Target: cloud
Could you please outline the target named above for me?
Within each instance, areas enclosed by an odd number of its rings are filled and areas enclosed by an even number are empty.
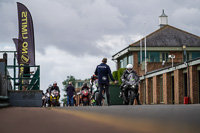
[[[113,55],[113,53],[117,53],[119,51],[123,49],[133,42],[138,41],[143,36],[139,35],[104,35],[103,37],[96,41],[96,47],[100,49],[104,49],[103,53],[109,53],[109,55]]]
[[[40,65],[41,89],[44,90],[48,87],[48,85],[53,83],[53,81],[57,81],[60,88],[60,89],[64,89],[63,88],[62,82],[70,75],[74,76],[77,79],[84,79],[89,78],[93,75],[97,65],[101,63],[103,56],[98,57],[89,55],[90,54],[85,54],[81,57],[75,56],[65,51],[54,46],[49,46],[43,51],[45,52],[36,51],[36,63]],[[111,68],[115,67],[115,63],[109,58],[108,63],[111,67]],[[64,92],[61,93],[64,94]]]
[[[85,53],[85,52],[98,55],[102,54],[102,50],[95,47],[95,41],[102,36],[107,33],[112,33],[116,30],[122,29],[125,26],[123,22],[120,18],[121,15],[117,8],[112,7],[106,0],[100,0],[79,2],[78,6],[71,1],[66,1],[62,3],[55,1],[43,0],[45,1],[37,1],[32,5],[28,8],[31,10],[34,22],[36,24],[35,29],[35,33],[36,43],[43,44],[36,47],[40,50],[45,48],[44,47],[48,45],[52,45],[56,44],[60,48],[64,49],[72,54],[77,51],[76,55],[81,55]],[[78,49],[74,46],[80,47]],[[36,9],[36,3],[38,4]]]

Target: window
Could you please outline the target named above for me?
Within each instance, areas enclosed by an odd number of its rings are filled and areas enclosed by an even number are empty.
[[[128,61],[127,59],[129,58],[125,57],[124,58],[120,60],[120,68],[126,68]]]
[[[147,52],[146,54],[147,62],[160,62],[160,52]],[[138,63],[145,61],[145,53],[143,50],[142,55],[142,60],[141,62],[140,56],[140,52],[138,52]]]
[[[160,62],[165,61],[167,62],[168,60],[168,53],[164,53],[166,52],[162,53],[161,52],[162,56],[161,54],[162,60],[160,60]]]
[[[83,82],[78,82],[78,87],[82,87],[83,86]]]
[[[133,55],[130,55],[128,58],[128,64],[130,64],[134,65],[133,62]]]
[[[123,58],[123,68],[126,68],[127,64],[127,57]]]
[[[142,59],[140,59],[141,57],[140,56],[140,52],[138,52],[138,64],[139,64],[144,61],[145,61],[145,52],[143,50],[142,55]],[[147,59],[148,57],[148,51],[147,53]]]
[[[160,52],[149,52],[149,55],[148,55],[150,62],[160,62]]]
[[[120,60],[120,68],[123,68],[123,60]]]
[[[185,60],[185,56],[186,54],[186,59],[187,61],[190,60],[198,58],[200,58],[200,52],[195,51],[193,52],[187,52],[187,51],[183,54],[184,62]]]
[[[200,56],[200,52],[192,52],[192,59],[199,58]]]

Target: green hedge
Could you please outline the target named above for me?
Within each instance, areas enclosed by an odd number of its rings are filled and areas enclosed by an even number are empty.
[[[114,79],[117,80],[118,80],[118,71],[113,71],[113,73],[112,74]]]
[[[113,74],[113,78],[118,81],[119,81],[118,85],[120,85],[122,83],[121,78],[121,77],[123,73],[123,71],[127,68],[121,68],[117,71],[113,71],[112,76]]]

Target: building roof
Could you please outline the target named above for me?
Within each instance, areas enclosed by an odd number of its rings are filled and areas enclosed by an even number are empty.
[[[152,51],[183,51],[183,45],[187,46],[186,47],[186,50],[195,51],[200,51],[200,37],[198,36],[187,32],[174,27],[169,25],[164,25],[163,27],[157,30],[146,36],[146,42],[147,50]],[[141,39],[136,42],[131,44],[127,47],[113,55],[112,58],[114,60],[126,54],[130,51],[140,51],[140,42],[142,39],[142,48],[144,48],[144,38]],[[176,49],[173,48],[176,47]]]
[[[147,36],[146,37],[146,46],[149,47],[183,47],[181,46],[185,45],[189,47],[200,47],[200,37],[182,30],[179,29],[169,25],[166,25],[152,33]],[[132,44],[129,45],[131,46],[136,46],[136,47],[140,46],[140,40]],[[141,39],[144,40],[144,39],[145,38]]]

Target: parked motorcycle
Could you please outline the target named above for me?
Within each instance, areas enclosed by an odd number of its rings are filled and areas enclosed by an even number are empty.
[[[139,78],[136,74],[135,76],[135,73],[130,73],[127,78],[127,80],[126,80],[122,90],[123,90],[122,92],[123,104],[126,105],[133,105],[135,97],[136,97],[136,98],[139,103],[139,100],[138,95],[139,97],[138,90]]]
[[[57,90],[53,90],[51,91],[50,100],[50,105],[53,106],[59,106],[59,92]]]

